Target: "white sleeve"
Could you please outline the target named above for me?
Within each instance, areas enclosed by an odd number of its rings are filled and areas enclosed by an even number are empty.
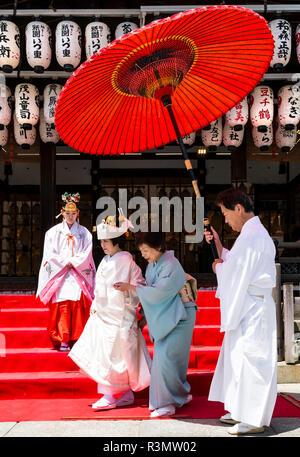
[[[243,318],[248,311],[255,303],[255,301],[248,292],[248,288],[254,274],[258,267],[261,257],[261,253],[248,243],[239,242],[235,245],[235,249],[229,252],[225,261],[221,263],[216,264],[216,272],[218,284],[217,296],[220,298],[221,314],[221,331],[228,331],[236,329]]]

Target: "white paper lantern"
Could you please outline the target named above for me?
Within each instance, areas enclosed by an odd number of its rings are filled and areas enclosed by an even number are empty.
[[[20,34],[19,29],[17,25],[10,21],[4,20],[0,20],[0,35],[1,39],[0,44],[0,67],[3,72],[10,73],[15,69],[16,69],[20,62]]]
[[[10,123],[11,119],[11,110],[12,102],[11,91],[9,87],[2,83],[0,83],[0,131],[4,129],[4,126],[6,126]]]
[[[290,130],[286,130],[284,126],[280,124],[278,119],[277,117],[275,124],[275,140],[277,147],[281,149],[282,152],[288,152],[295,146],[297,138],[297,129]]]
[[[55,111],[56,102],[57,102],[60,93],[63,87],[62,85],[53,83],[51,83],[45,86],[43,95],[44,101],[44,106],[43,110],[45,119],[46,122],[54,125]]]
[[[51,44],[52,46],[52,35],[50,27],[46,23],[36,20],[27,24],[25,29],[26,49],[26,55],[29,65],[33,68],[36,73],[43,73],[45,69],[47,69],[51,63],[52,51]]]
[[[40,137],[42,142],[47,143],[56,144],[59,140],[60,138],[55,128],[55,125],[51,123],[46,122],[43,109],[41,109],[40,112],[40,118],[39,131]]]
[[[270,63],[270,67],[276,69],[281,69],[288,64],[291,56],[291,25],[287,20],[283,19],[276,19],[269,22],[269,27],[272,33],[274,40],[274,50],[272,59]]]
[[[72,72],[80,64],[81,58],[81,40],[82,36],[80,27],[77,23],[68,20],[64,20],[57,24],[56,31],[56,58],[59,65],[63,67],[65,71]]]
[[[300,88],[296,85],[286,85],[279,89],[278,94],[278,115],[279,123],[289,130],[294,129],[300,121]]]
[[[6,145],[8,141],[8,127],[5,125],[4,125],[2,130],[0,130],[0,146],[2,147]]]
[[[299,64],[300,62],[300,24],[298,24],[296,30],[296,51]]]
[[[252,125],[258,128],[258,130],[262,132],[266,132],[269,125],[272,124],[274,115],[274,97],[273,90],[269,86],[259,85],[251,92],[250,97],[250,117]]]
[[[190,146],[194,144],[196,137],[196,132],[194,132],[190,133],[190,134],[183,137],[182,138],[184,144],[188,146]],[[176,140],[177,142],[178,144],[178,140]]]
[[[272,144],[273,142],[273,126],[271,123],[267,128],[267,132],[260,132],[257,127],[252,126],[252,135],[253,141],[255,146],[261,150],[259,151],[267,151]]]
[[[243,140],[244,134],[244,126],[242,126],[242,129],[237,131],[233,129],[235,128],[231,126],[230,126],[226,119],[224,124],[223,131],[223,144],[230,150],[234,150],[238,147],[241,146]]]
[[[16,115],[16,111],[13,118],[14,122],[14,134],[16,142],[19,145],[24,149],[28,149],[35,143],[36,139],[36,127],[34,126],[33,125],[31,130],[27,130],[23,128],[21,124],[19,124]]]
[[[235,131],[242,130],[248,120],[249,114],[248,104],[247,97],[246,97],[242,100],[226,113],[225,118],[229,125],[234,128]]]
[[[85,46],[86,58],[88,59],[95,53],[109,44],[111,40],[111,33],[110,29],[106,23],[95,21],[88,24],[85,29]]]
[[[222,117],[220,117],[220,118],[215,121],[214,121],[205,128],[201,130],[201,138],[204,145],[204,146],[208,147],[210,151],[216,150],[218,146],[220,146],[222,142],[222,131],[223,133]]]
[[[36,86],[32,84],[26,83],[21,83],[16,86],[15,91],[15,110],[17,122],[22,125],[24,129],[30,130],[33,126],[37,124],[39,119],[39,92]]]
[[[115,31],[115,39],[118,39],[127,34],[139,28],[137,24],[136,24],[132,22],[126,21],[119,24],[118,25]]]

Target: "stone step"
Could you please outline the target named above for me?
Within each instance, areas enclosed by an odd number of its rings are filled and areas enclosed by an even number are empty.
[[[278,362],[277,381],[278,384],[299,383],[300,383],[300,363],[291,364],[287,364],[287,363],[283,361],[284,362]]]

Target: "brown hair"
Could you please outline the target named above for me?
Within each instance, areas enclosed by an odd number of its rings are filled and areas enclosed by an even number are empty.
[[[118,243],[119,248],[123,250],[125,247],[127,239],[125,234],[123,234],[118,237],[114,238],[111,239],[113,246],[117,245]]]
[[[254,212],[254,206],[252,201],[249,196],[240,190],[232,188],[222,191],[217,195],[216,204],[218,205],[222,205],[226,208],[230,210],[234,210],[235,206],[239,204],[244,207],[246,213]]]
[[[165,237],[164,233],[160,232],[137,232],[135,236],[135,243],[138,248],[141,244],[146,244],[150,247],[163,252],[166,250],[165,241]]]

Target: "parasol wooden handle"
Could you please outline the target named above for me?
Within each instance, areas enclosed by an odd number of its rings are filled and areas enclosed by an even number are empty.
[[[172,101],[170,95],[164,95],[161,100],[168,112],[176,134],[179,144],[182,153],[184,158],[186,168],[191,178],[192,184],[197,198],[200,198],[201,196],[197,181],[187,152],[180,133],[175,117],[172,107]],[[210,243],[214,259],[218,259],[219,257],[215,242],[213,238]],[[204,227],[212,233],[209,222],[209,219],[205,217],[204,220]]]
[[[210,242],[211,247],[213,256],[215,260],[219,258],[219,256],[215,243],[214,238],[212,238],[212,240]],[[209,219],[208,218],[204,218],[204,227],[213,235],[210,225]]]

